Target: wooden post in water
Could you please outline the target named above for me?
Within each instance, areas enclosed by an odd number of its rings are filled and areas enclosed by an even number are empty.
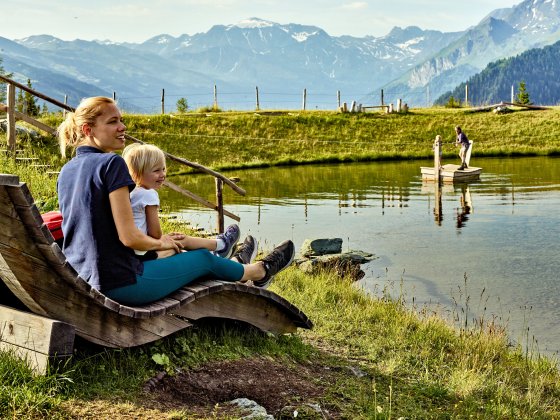
[[[258,85],[256,88],[256,111],[259,111],[260,109],[259,98],[259,94]]]
[[[441,178],[441,160],[440,153],[442,145],[438,135],[434,143],[434,179],[439,182]]]
[[[165,114],[165,89],[162,89],[161,102],[161,113],[164,114]]]
[[[223,197],[223,181],[219,178],[215,178],[216,188],[216,195],[217,217],[217,225],[218,233],[223,233],[225,229],[224,226],[224,220]]]
[[[116,91],[113,91],[113,93],[112,97],[115,102],[116,100]]]
[[[437,225],[441,225],[442,217],[442,208],[441,185],[441,151],[442,145],[440,136],[436,136],[436,139],[434,143],[434,170],[435,194],[434,219]]]
[[[15,86],[12,84],[7,84],[7,100],[8,104],[7,115],[7,150],[14,154],[14,159],[16,154],[16,136],[15,113],[16,109],[15,108],[16,103]]]

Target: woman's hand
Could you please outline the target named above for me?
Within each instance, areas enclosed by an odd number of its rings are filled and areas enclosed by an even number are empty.
[[[183,235],[167,234],[166,235],[162,235],[161,239],[160,237],[161,245],[160,250],[174,250],[176,254],[177,253],[182,249],[182,245],[177,241],[181,239],[177,238]]]

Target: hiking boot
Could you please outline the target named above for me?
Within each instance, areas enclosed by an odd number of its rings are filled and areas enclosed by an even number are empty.
[[[292,262],[295,255],[295,248],[293,242],[290,240],[286,240],[280,244],[269,254],[262,259],[266,273],[262,279],[253,282],[254,286],[265,288],[270,284],[276,274],[289,266]]]
[[[464,165],[460,165],[462,166],[459,166],[457,170],[464,170],[465,169]]]
[[[217,236],[217,239],[222,239],[225,244],[225,248],[220,251],[213,251],[214,255],[224,258],[229,259],[233,253],[236,245],[240,237],[240,230],[238,225],[234,224],[227,227],[224,233]]]
[[[256,239],[249,234],[245,239],[243,243],[237,247],[237,250],[233,256],[239,262],[242,264],[251,264],[256,257],[258,249],[258,244]]]

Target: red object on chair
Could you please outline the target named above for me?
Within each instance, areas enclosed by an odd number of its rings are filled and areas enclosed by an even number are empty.
[[[62,215],[60,211],[51,211],[41,215],[45,224],[50,231],[54,239],[58,241],[63,239],[63,233],[61,228],[62,220],[63,220]]]

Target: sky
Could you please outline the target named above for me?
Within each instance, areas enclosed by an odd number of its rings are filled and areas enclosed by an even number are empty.
[[[214,25],[230,25],[254,17],[282,24],[295,23],[320,27],[332,36],[349,35],[359,37],[369,35],[377,37],[384,36],[394,27],[418,26],[423,29],[431,29],[447,32],[464,30],[478,23],[492,11],[498,8],[509,8],[522,2],[519,0],[291,0],[0,0],[2,12],[0,19],[0,36],[13,40],[33,35],[46,34],[65,40],[109,40],[117,42],[142,42],[159,34],[168,34],[176,37],[183,34],[191,35],[207,31]]]

